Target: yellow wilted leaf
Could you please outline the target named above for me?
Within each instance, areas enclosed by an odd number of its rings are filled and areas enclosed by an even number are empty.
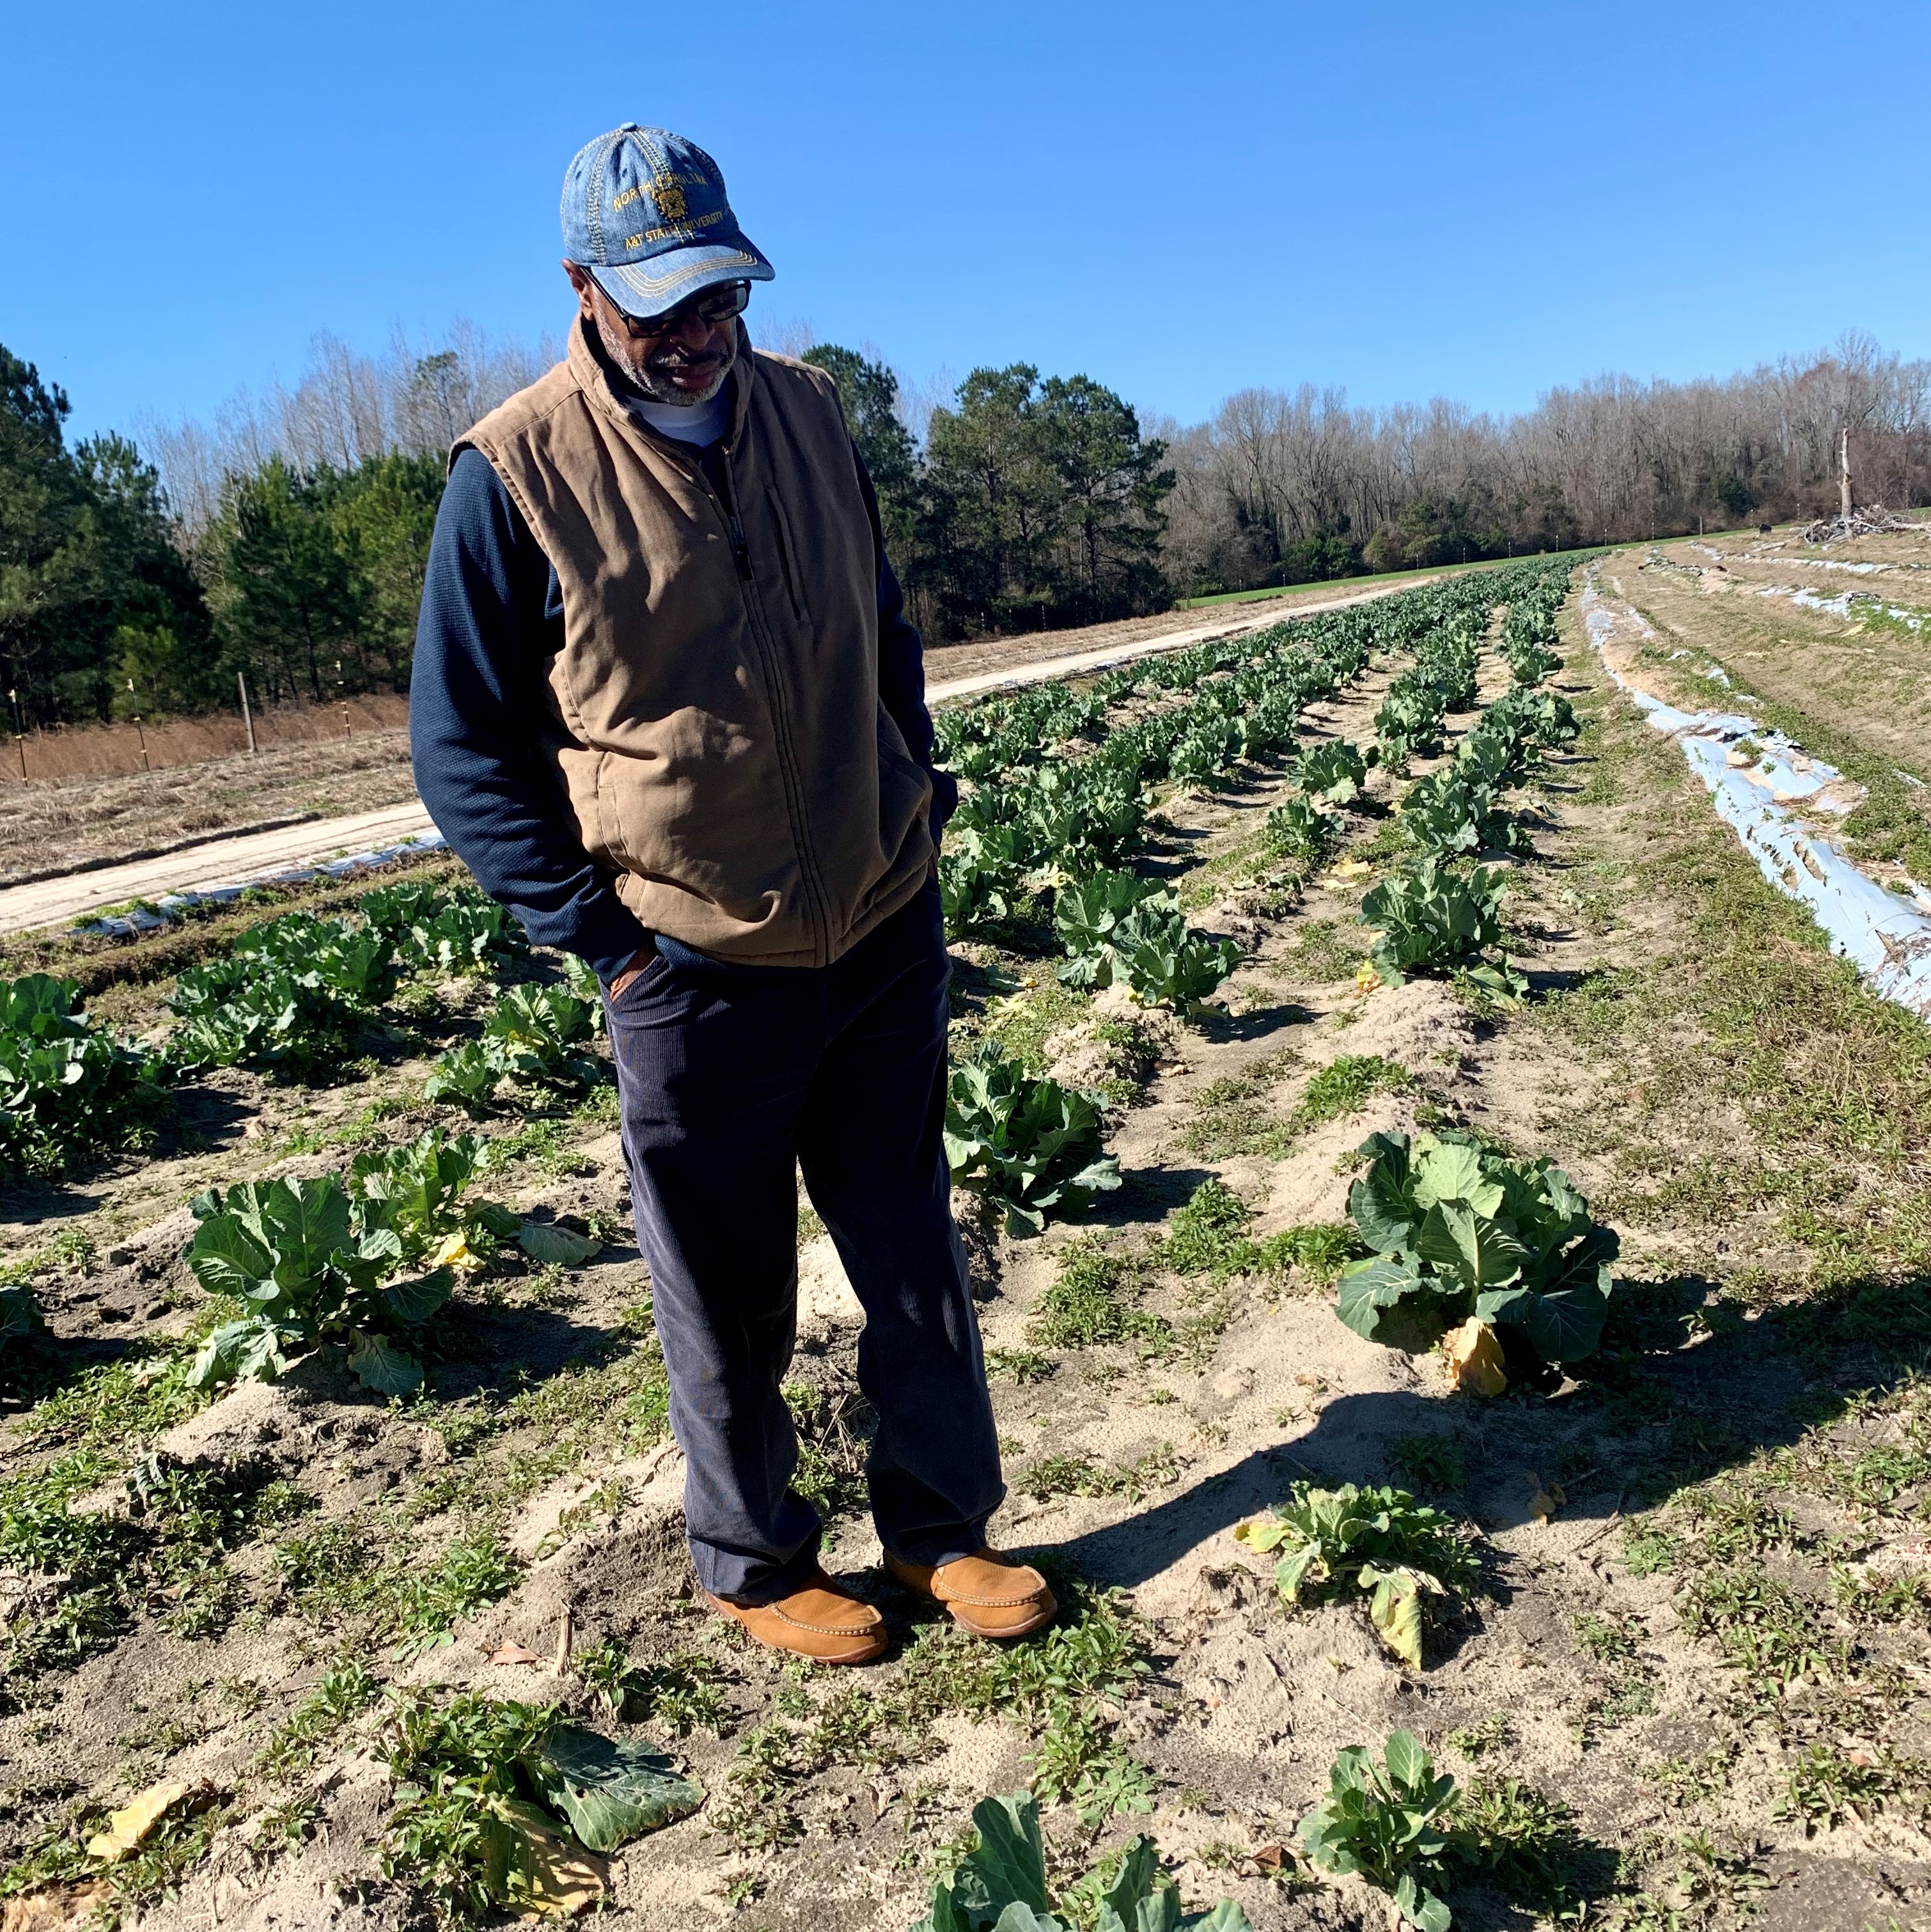
[[[1566,1502],[1566,1496],[1560,1483],[1546,1485],[1531,1472],[1531,1480],[1534,1485],[1534,1490],[1527,1505],[1528,1514],[1546,1527],[1557,1508]]]
[[[1415,1573],[1404,1569],[1381,1572],[1364,1566],[1360,1581],[1372,1590],[1369,1610],[1371,1619],[1389,1649],[1416,1671],[1422,1669],[1422,1612],[1419,1580]]]
[[[587,1851],[543,1810],[529,1801],[499,1797],[491,1802],[497,1845],[490,1848],[493,1889],[519,1919],[572,1916],[607,1896],[610,1889],[609,1862]]]
[[[459,1229],[445,1236],[429,1258],[432,1265],[450,1267],[464,1272],[481,1270],[487,1265],[486,1261],[469,1247],[465,1232]]]
[[[1369,962],[1364,960],[1358,966],[1354,978],[1354,984],[1357,992],[1365,996],[1372,992],[1382,983],[1379,973]]]
[[[116,1862],[129,1855],[143,1841],[168,1812],[187,1796],[190,1787],[178,1780],[168,1780],[148,1787],[124,1806],[109,1814],[107,1828],[88,1839],[85,1848],[88,1856],[107,1863]]]
[[[1444,1337],[1442,1346],[1455,1387],[1487,1397],[1498,1395],[1507,1388],[1501,1346],[1492,1327],[1473,1317]]]

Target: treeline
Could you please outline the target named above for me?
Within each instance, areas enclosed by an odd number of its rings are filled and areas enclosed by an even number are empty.
[[[1507,419],[1477,414],[1447,400],[1378,411],[1351,408],[1339,392],[1246,390],[1228,399],[1210,422],[1184,430],[1163,424],[1177,484],[1168,501],[1162,558],[1169,580],[1183,595],[1641,538],[1824,514],[1836,508],[1839,434],[1848,428],[1859,500],[1899,508],[1931,502],[1931,362],[1906,361],[1852,334],[1826,352],[1714,381],[1644,383],[1616,376],[1549,392],[1533,410]]]
[[[1144,424],[1125,399],[1085,376],[1045,376],[1029,364],[975,370],[913,429],[895,374],[879,359],[832,345],[805,351],[837,380],[916,618],[935,640],[1079,624],[1154,610],[1189,596],[1691,532],[1825,510],[1834,502],[1837,436],[1849,428],[1861,499],[1900,506],[1931,500],[1931,363],[1905,362],[1858,336],[1825,353],[1711,382],[1640,384],[1617,376],[1552,392],[1519,417],[1481,416],[1447,401],[1377,411],[1351,409],[1339,392],[1245,391],[1204,424]],[[504,348],[465,329],[432,354],[398,342],[374,358],[322,338],[300,384],[230,406],[213,424],[148,425],[140,448],[116,435],[67,444],[67,400],[28,364],[0,348],[0,662],[17,727],[232,706],[238,670],[265,703],[406,688],[417,604],[449,442],[555,358],[555,344]]]

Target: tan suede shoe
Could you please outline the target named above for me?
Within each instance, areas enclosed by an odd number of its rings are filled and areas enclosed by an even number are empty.
[[[1035,1570],[1015,1562],[988,1546],[973,1555],[935,1567],[910,1564],[886,1553],[883,1561],[889,1574],[904,1585],[944,1606],[956,1623],[973,1634],[993,1638],[1009,1638],[1027,1635],[1048,1624],[1057,1614],[1057,1604],[1044,1578]]]
[[[706,1593],[708,1600],[719,1612],[739,1622],[754,1640],[767,1646],[830,1664],[862,1664],[879,1658],[887,1648],[888,1635],[880,1612],[820,1570],[802,1586],[784,1598],[765,1604],[742,1606]]]

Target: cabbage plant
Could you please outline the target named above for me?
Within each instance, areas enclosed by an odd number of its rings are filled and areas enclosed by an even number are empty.
[[[1380,932],[1369,958],[1384,984],[1398,986],[1410,973],[1459,973],[1470,982],[1504,1000],[1520,999],[1527,990],[1527,979],[1505,961],[1498,964],[1481,959],[1483,950],[1501,944],[1499,911],[1505,888],[1502,874],[1492,868],[1477,868],[1465,878],[1444,868],[1431,854],[1390,876],[1364,896],[1360,910],[1362,921]]]
[[[1348,1194],[1348,1214],[1374,1256],[1342,1269],[1336,1310],[1342,1321],[1366,1339],[1413,1346],[1471,1318],[1493,1327],[1516,1329],[1544,1362],[1566,1364],[1595,1353],[1606,1319],[1618,1236],[1591,1218],[1587,1202],[1567,1174],[1545,1157],[1519,1163],[1485,1147],[1471,1134],[1448,1130],[1409,1138],[1401,1133],[1375,1133],[1357,1150],[1372,1164]]]
[[[1359,749],[1350,741],[1337,740],[1312,746],[1301,752],[1291,768],[1293,777],[1309,796],[1336,805],[1347,806],[1360,796],[1366,782],[1366,764]]]
[[[126,1144],[163,1103],[149,1056],[132,1044],[118,1041],[82,1012],[79,985],[73,980],[35,974],[0,982],[0,1167],[54,1174],[82,1154],[98,1154]]]
[[[1095,1096],[1027,1073],[1020,1063],[1005,1058],[993,1041],[982,1041],[974,1054],[954,1066],[949,1084],[943,1136],[954,1184],[974,1190],[1003,1212],[1006,1232],[1016,1238],[1041,1233],[1049,1212],[1074,1213],[1089,1204],[1095,1195],[1121,1186],[1117,1160],[1103,1151],[1102,1116]]]
[[[1252,1932],[1249,1922],[1234,1902],[1225,1899],[1207,1910],[1188,1914],[1162,1873],[1154,1841],[1142,1834],[1134,1838],[1111,1861],[1062,1888],[1050,1879],[1036,1801],[1019,1794],[982,1799],[972,1814],[977,1840],[951,1874],[934,1886],[928,1913],[910,1932],[1069,1932],[1090,1925],[1094,1932]]]

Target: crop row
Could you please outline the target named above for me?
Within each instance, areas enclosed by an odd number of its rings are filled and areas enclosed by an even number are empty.
[[[1220,786],[1246,766],[1287,766],[1300,794],[1269,814],[1264,835],[1270,856],[1313,871],[1338,842],[1341,822],[1328,808],[1355,803],[1367,782],[1367,758],[1346,742],[1298,742],[1302,712],[1359,680],[1378,650],[1412,656],[1384,699],[1375,754],[1392,770],[1438,748],[1447,716],[1474,704],[1478,655],[1496,602],[1509,604],[1504,644],[1519,684],[1484,713],[1454,765],[1423,783],[1402,826],[1420,860],[1388,881],[1364,914],[1382,930],[1375,964],[1391,984],[1409,970],[1453,970],[1506,998],[1520,982],[1479,956],[1499,940],[1500,880],[1489,874],[1459,876],[1445,857],[1516,838],[1496,801],[1540,748],[1575,734],[1564,700],[1528,688],[1561,661],[1548,649],[1570,568],[1537,562],[1492,572],[1111,673],[1085,688],[1042,687],[943,715],[941,752],[964,789],[940,868],[949,926],[955,937],[1051,930],[1063,951],[1058,977],[1082,990],[1123,984],[1138,1001],[1192,1012],[1235,970],[1241,949],[1190,930],[1172,890],[1132,870],[1163,788]],[[946,1135],[955,1178],[1003,1210],[1009,1232],[1037,1232],[1049,1212],[1075,1212],[1118,1181],[1096,1100],[1033,1076],[984,1042],[953,1074]]]
[[[39,973],[0,984],[0,1168],[46,1175],[148,1138],[172,1088],[220,1068],[241,1065],[289,1079],[333,1079],[355,1059],[358,1040],[412,978],[478,976],[499,972],[528,950],[520,927],[504,909],[473,887],[413,880],[364,892],[346,916],[292,912],[247,929],[220,956],[181,970],[165,1002],[175,1022],[156,1043],[116,1037],[82,1011],[76,982]],[[580,1051],[601,1020],[593,979],[573,961],[568,988],[518,986],[503,994],[478,1040],[444,1053],[433,1070],[424,1096],[478,1106],[506,1078],[582,1085],[595,1078],[595,1066]]]

